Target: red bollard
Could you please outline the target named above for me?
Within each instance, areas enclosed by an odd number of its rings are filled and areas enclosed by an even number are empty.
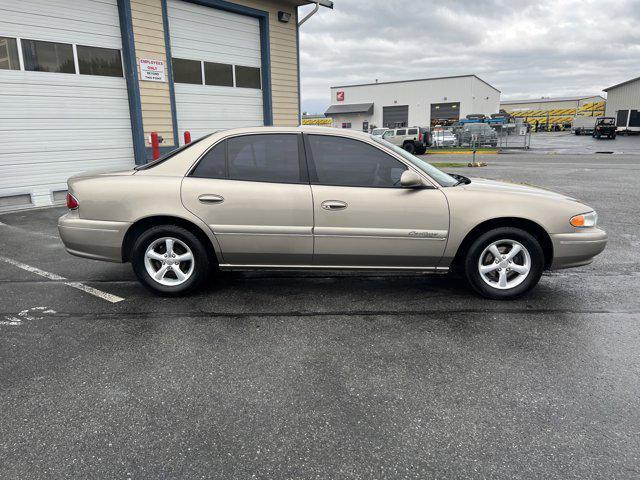
[[[185,131],[184,134],[184,141],[185,145],[191,143],[191,135],[189,131]]]
[[[151,132],[150,137],[151,135],[151,140],[152,152],[153,160],[156,160],[160,158],[159,136],[157,132]]]

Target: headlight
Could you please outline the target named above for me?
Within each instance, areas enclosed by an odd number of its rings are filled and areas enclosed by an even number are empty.
[[[588,227],[592,227],[596,226],[597,222],[597,213],[594,211],[574,216],[570,219],[570,224],[575,227],[580,228]]]

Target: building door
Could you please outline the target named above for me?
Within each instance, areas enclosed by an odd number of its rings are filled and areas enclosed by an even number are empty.
[[[44,2],[40,0],[0,1],[0,209],[9,206],[47,205],[64,199],[67,179],[74,174],[93,169],[124,169],[134,166],[132,134],[126,82],[123,69],[121,36],[117,0],[89,0],[78,2]]]
[[[398,106],[383,106],[383,127],[389,128],[402,127],[408,127],[408,112],[409,108],[408,105],[400,105]]]
[[[447,126],[457,122],[460,117],[460,102],[450,102],[448,103],[443,103],[431,104],[430,115],[430,125],[432,126],[438,125]]]
[[[184,131],[188,130],[194,139],[221,129],[250,126],[260,126],[264,124],[261,58],[260,24],[257,18],[178,0],[169,0],[167,3],[178,129],[181,144]]]

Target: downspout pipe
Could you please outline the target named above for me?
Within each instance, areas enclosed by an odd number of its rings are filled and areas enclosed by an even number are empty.
[[[303,24],[310,18],[319,10],[320,2],[319,0],[316,0],[314,9],[311,12],[298,22],[298,27],[299,27]]]

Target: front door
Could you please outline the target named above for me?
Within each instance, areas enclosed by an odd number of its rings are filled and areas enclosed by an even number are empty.
[[[207,223],[218,239],[223,257],[220,263],[228,265],[265,266],[274,265],[310,265],[312,260],[313,244],[312,232],[313,222],[313,202],[305,168],[299,153],[301,136],[297,134],[256,134],[233,137],[219,143],[205,154],[191,174],[184,179],[182,187],[182,200],[186,208]]]
[[[400,187],[400,176],[407,166],[377,147],[355,139],[326,135],[306,135],[314,204],[314,264],[320,266],[422,268],[436,267],[444,251],[449,225],[449,210],[444,194],[436,188],[411,189]]]

